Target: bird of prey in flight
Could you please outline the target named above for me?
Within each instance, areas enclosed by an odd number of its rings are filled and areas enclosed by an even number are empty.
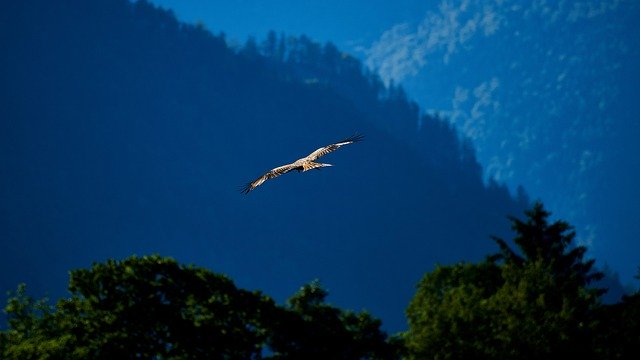
[[[302,172],[313,169],[319,169],[323,167],[333,166],[330,164],[315,162],[318,158],[336,150],[342,146],[361,141],[364,136],[357,134],[346,139],[320,148],[314,151],[305,157],[297,160],[292,163],[277,167],[273,169],[251,182],[241,187],[241,193],[247,194],[251,191],[265,182],[266,180],[274,178],[296,169],[298,172]]]

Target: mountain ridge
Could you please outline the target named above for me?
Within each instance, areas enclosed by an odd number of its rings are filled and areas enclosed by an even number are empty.
[[[3,3],[0,18],[3,36],[0,43],[9,55],[0,60],[2,121],[0,162],[5,172],[0,181],[0,229],[8,250],[1,255],[2,290],[12,289],[23,280],[38,292],[61,293],[66,271],[109,257],[123,258],[132,254],[160,253],[229,274],[245,288],[261,288],[281,301],[306,282],[319,277],[329,289],[335,302],[346,307],[369,309],[394,331],[404,327],[403,313],[417,281],[433,264],[476,259],[496,250],[489,236],[509,237],[507,215],[520,215],[526,200],[513,200],[504,186],[484,184],[472,150],[443,120],[419,114],[399,89],[382,89],[350,59],[341,71],[341,80],[370,94],[357,100],[360,91],[340,94],[330,87],[302,81],[294,76],[299,56],[314,45],[285,44],[296,57],[282,62],[278,72],[267,66],[268,57],[230,49],[222,36],[213,35],[200,27],[178,23],[173,15],[144,1],[72,1],[55,5],[39,0]],[[326,160],[337,165],[319,172],[282,176],[244,197],[235,189],[281,161],[295,160],[297,155],[342,138],[356,131],[366,134],[366,140]],[[420,121],[423,129],[410,142],[398,135]]]

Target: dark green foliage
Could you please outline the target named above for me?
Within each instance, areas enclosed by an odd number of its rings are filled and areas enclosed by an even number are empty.
[[[36,300],[26,294],[26,286],[21,283],[13,297],[9,299],[5,311],[8,315],[9,330],[0,332],[0,357],[12,359],[34,359],[45,358],[44,354],[54,359],[63,359],[67,344],[71,339],[71,335],[67,334],[60,328],[54,310],[48,303],[48,299]]]
[[[259,294],[237,289],[229,278],[198,268],[181,266],[172,260],[153,256],[140,258],[131,258],[121,262],[109,261],[104,264],[95,264],[91,270],[79,270],[72,273],[69,289],[76,297],[61,303],[61,308],[73,317],[85,319],[82,325],[73,329],[80,346],[90,349],[88,354],[120,359],[128,354],[140,354],[144,356],[181,357],[206,354],[210,358],[255,358],[261,351],[259,344],[264,340],[264,334],[260,331],[261,313],[272,305],[269,299]]]
[[[171,259],[157,256],[147,256],[96,264],[92,268],[72,271],[69,287],[72,297],[58,301],[55,307],[49,306],[46,300],[36,301],[26,295],[24,285],[20,286],[16,295],[10,299],[6,309],[9,320],[9,330],[0,333],[0,347],[3,357],[14,359],[113,359],[140,358],[177,359],[205,358],[210,359],[262,359],[265,351],[274,359],[326,358],[345,359],[395,359],[397,348],[389,344],[384,333],[380,331],[380,321],[364,313],[350,313],[324,304],[326,293],[316,283],[306,286],[290,300],[290,307],[279,307],[269,298],[259,293],[238,289],[229,278],[197,267],[180,265]]]
[[[593,260],[583,261],[585,247],[573,247],[574,234],[569,225],[561,221],[548,225],[548,212],[538,203],[527,214],[527,221],[512,218],[517,250],[510,248],[504,240],[496,239],[502,252],[478,264],[463,264],[440,267],[425,276],[418,286],[418,290],[407,311],[410,326],[406,338],[411,357],[417,359],[454,359],[471,358],[504,359],[544,359],[559,355],[589,355],[593,353],[592,343],[597,323],[595,315],[599,305],[598,299],[603,290],[589,287],[591,282],[600,278],[601,274],[591,271]]]
[[[328,294],[316,281],[302,287],[299,292],[289,299],[287,308],[281,310],[274,322],[275,330],[270,346],[274,354],[273,359],[393,359],[398,358],[400,345],[386,342],[386,335],[379,330],[381,323],[366,312],[356,313],[349,311],[344,311],[323,303]]]
[[[402,338],[389,338],[380,330],[381,322],[365,312],[345,311],[325,303],[328,293],[316,281],[304,286],[282,307],[260,293],[238,289],[229,278],[192,266],[183,266],[168,258],[149,256],[94,264],[92,268],[72,271],[69,286],[70,296],[51,307],[47,299],[35,300],[26,294],[22,284],[6,306],[8,329],[0,333],[0,357],[11,359],[87,359],[138,358],[179,359],[196,358],[221,359],[397,359],[402,355],[410,359],[547,359],[555,356],[611,359],[637,358],[640,352],[640,292],[627,296],[618,304],[602,306],[597,299],[602,290],[587,286],[599,274],[591,272],[592,263],[581,260],[584,252],[573,247],[570,227],[563,222],[547,223],[548,213],[537,203],[527,214],[527,222],[513,219],[518,252],[499,239],[502,252],[476,264],[465,263],[438,267],[422,279],[407,311],[409,329]]]
[[[406,341],[412,358],[421,359],[438,359],[477,358],[491,351],[492,343],[486,343],[487,335],[492,332],[488,307],[489,300],[501,283],[499,268],[491,262],[484,262],[479,264],[460,264],[449,266],[439,266],[420,281],[417,292],[407,310],[409,330],[406,334]]]
[[[506,263],[523,269],[527,264],[539,261],[549,267],[562,291],[574,291],[602,278],[603,274],[599,272],[591,272],[595,260],[583,260],[587,248],[583,246],[571,246],[576,234],[570,225],[563,221],[557,221],[549,225],[547,219],[551,213],[545,211],[541,202],[536,202],[531,210],[525,212],[528,218],[525,222],[511,216],[512,228],[517,234],[513,241],[521,251],[523,255],[519,255],[507,245],[505,241],[499,238],[494,238],[501,248],[501,256]],[[591,294],[598,296],[606,292],[601,289],[592,289]]]
[[[592,351],[586,346],[592,338],[595,324],[594,314],[599,305],[599,297],[607,290],[589,286],[594,282],[602,278],[603,274],[592,270],[594,259],[584,260],[586,247],[572,244],[576,234],[570,225],[562,220],[549,224],[547,220],[550,215],[538,201],[531,210],[525,212],[527,221],[511,218],[516,236],[513,241],[521,252],[521,256],[509,247],[504,240],[495,238],[501,249],[500,258],[504,259],[503,274],[505,281],[503,292],[497,294],[501,299],[499,303],[500,307],[509,311],[503,316],[513,316],[513,324],[507,328],[510,339],[517,340],[518,348],[522,350],[523,354],[531,358],[543,358],[549,354],[575,354]]]
[[[623,297],[622,301],[616,304],[608,305],[603,306],[598,312],[598,325],[596,334],[595,345],[596,354],[599,358],[608,359],[635,359],[640,358],[640,289],[633,294]],[[636,279],[640,280],[640,267]]]
[[[258,358],[266,336],[261,325],[262,314],[275,306],[271,300],[257,293],[237,289],[230,279],[200,268],[180,266],[174,260],[153,256],[139,258],[132,257],[120,262],[110,260],[103,264],[94,264],[91,269],[71,271],[69,289],[73,296],[59,302],[53,312],[26,297],[21,289],[17,297],[11,299],[6,310],[10,318],[9,346],[7,354],[15,358],[25,358],[27,354],[37,358],[48,356],[63,358],[100,358],[109,359],[137,357],[183,358],[206,357],[211,359]],[[41,316],[34,310],[40,310]]]

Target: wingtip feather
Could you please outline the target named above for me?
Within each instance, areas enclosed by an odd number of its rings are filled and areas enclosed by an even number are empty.
[[[247,184],[239,186],[238,191],[239,189],[239,192],[246,195],[247,194],[252,190],[251,183],[247,183]]]
[[[343,141],[346,142],[358,142],[363,140],[364,139],[364,135],[358,133],[354,133],[353,135]]]

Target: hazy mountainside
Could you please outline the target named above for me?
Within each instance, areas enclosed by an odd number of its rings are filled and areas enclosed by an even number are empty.
[[[5,2],[0,5],[0,159],[0,236],[3,248],[0,257],[3,293],[23,280],[34,290],[56,296],[63,291],[67,270],[108,258],[156,252],[229,274],[243,287],[262,289],[282,300],[311,279],[320,278],[338,305],[371,311],[395,331],[405,326],[403,312],[421,275],[435,264],[477,258],[496,250],[488,235],[508,236],[507,214],[520,214],[526,199],[514,201],[502,186],[484,186],[473,152],[442,120],[419,116],[417,107],[407,100],[400,88],[386,89],[374,75],[363,73],[361,64],[330,45],[321,47],[305,39],[274,38],[276,47],[251,42],[238,51],[228,48],[222,36],[215,36],[198,27],[178,23],[173,16],[142,1],[110,0],[57,2],[30,0]],[[323,158],[335,167],[303,174],[288,174],[267,183],[245,197],[236,188],[266,171],[355,132],[366,134],[366,140]],[[413,130],[421,122],[421,132],[400,137],[407,128]]]
[[[553,212],[577,227],[579,243],[588,245],[591,252],[618,272],[625,283],[633,282],[640,248],[635,240],[640,232],[640,212],[635,211],[640,197],[640,157],[629,155],[640,153],[637,85],[640,81],[640,40],[637,20],[640,15],[640,2],[615,0],[533,1],[524,2],[472,0],[442,0],[431,2],[420,1],[423,8],[387,27],[363,54],[368,65],[379,70],[383,79],[401,82],[409,94],[425,108],[442,111],[455,126],[472,140],[486,175],[512,186],[523,185],[529,193],[541,198]],[[414,0],[404,0],[393,6],[401,9],[411,6]]]

